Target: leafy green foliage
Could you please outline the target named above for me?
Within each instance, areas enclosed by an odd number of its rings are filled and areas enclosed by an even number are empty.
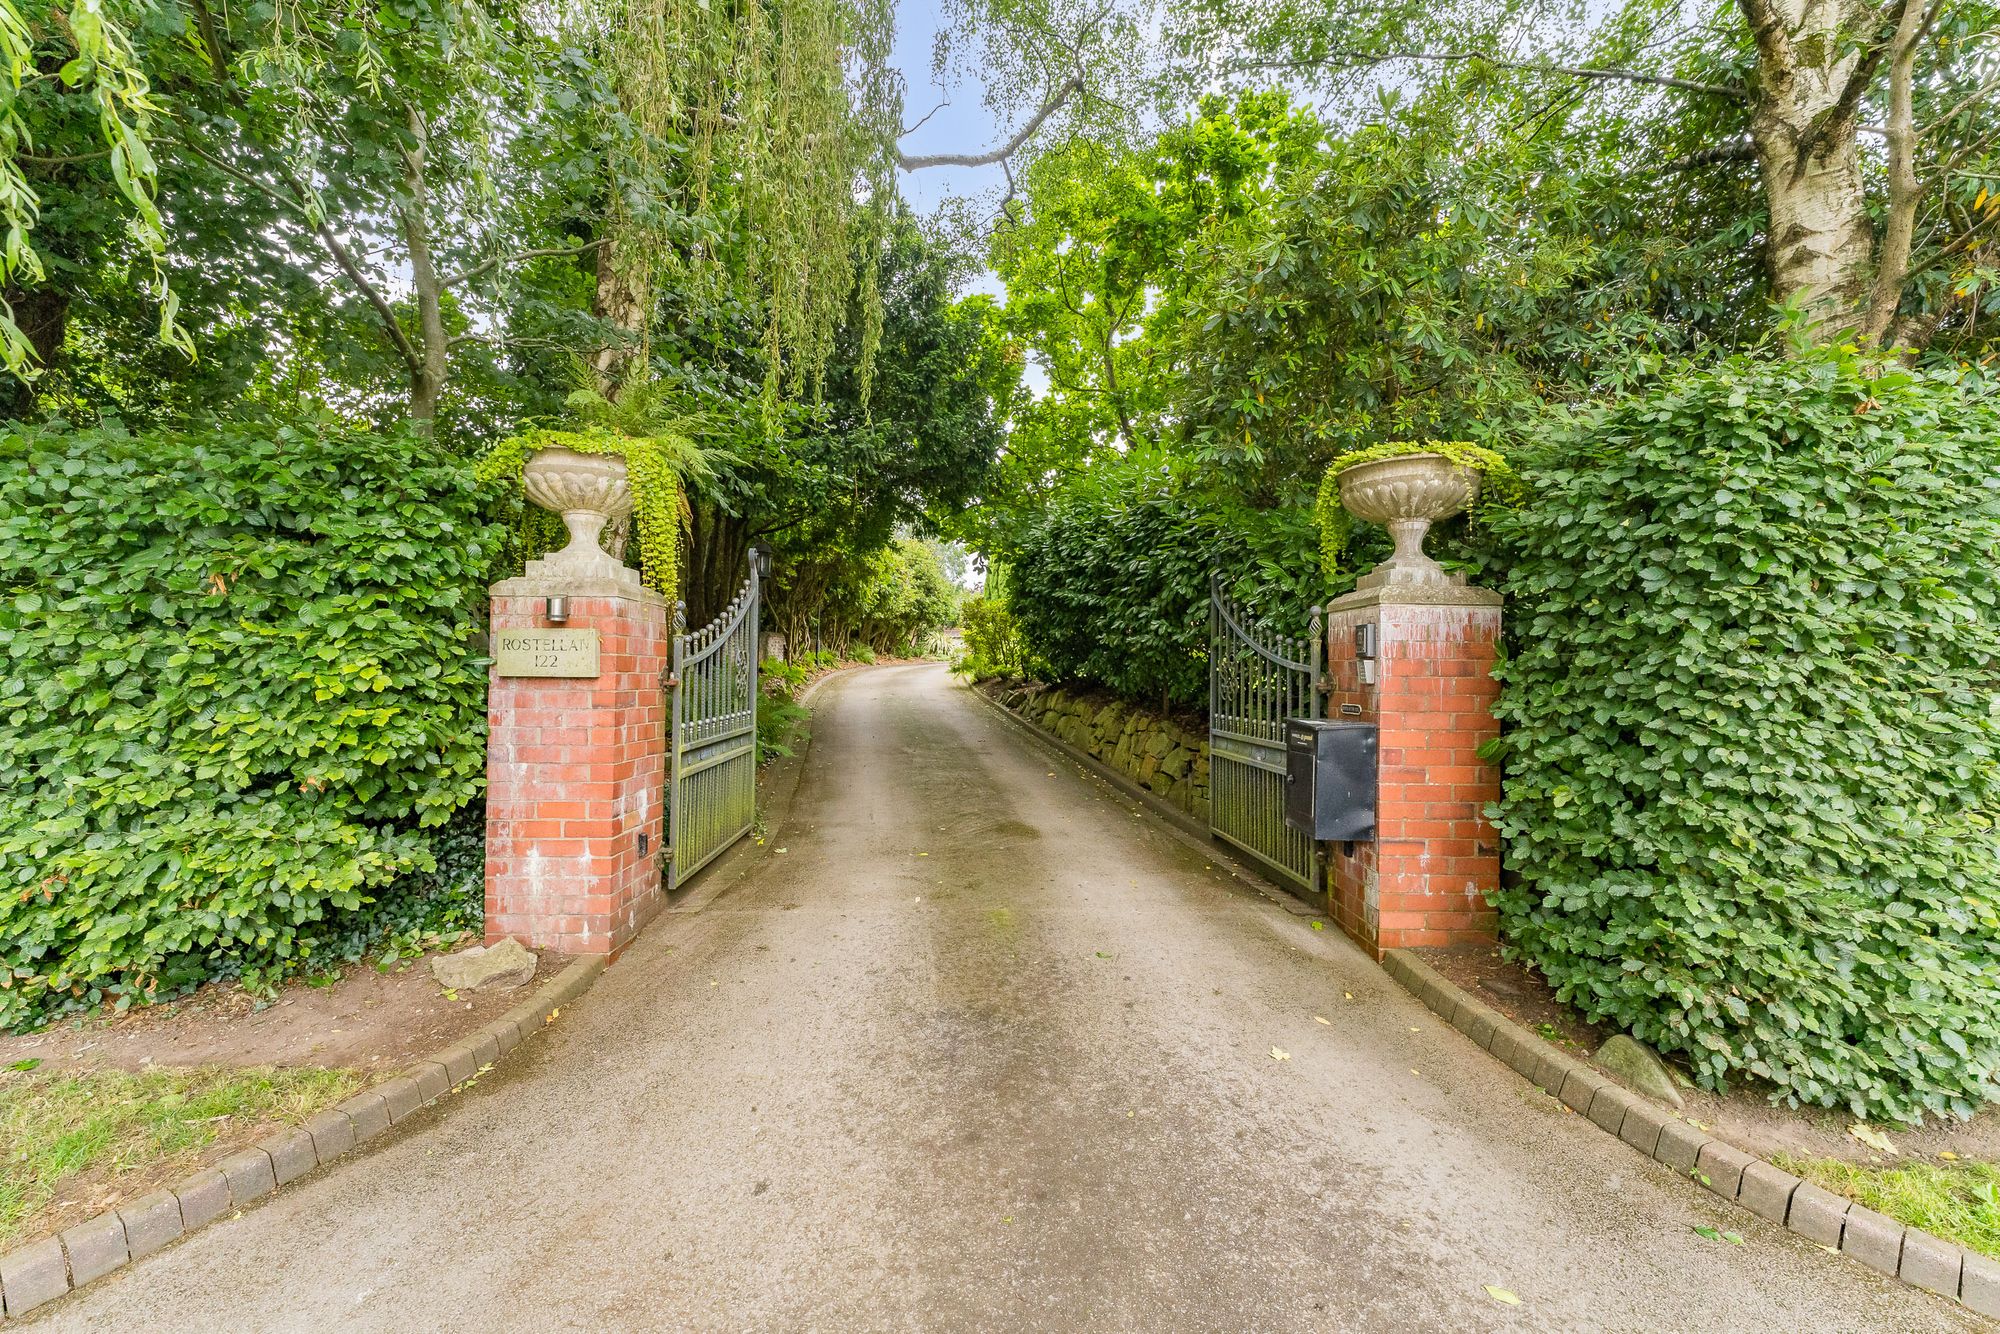
[[[996,564],[990,567],[982,594],[966,598],[962,605],[963,651],[953,668],[978,680],[995,676],[1031,675],[1035,669],[1022,641],[1021,629],[1008,600],[1006,567]]]
[[[756,721],[759,765],[776,758],[794,755],[792,745],[811,712],[797,699],[812,670],[805,662],[764,659],[759,664],[759,702]]]
[[[2000,612],[2000,396],[1939,373],[1869,374],[1838,350],[1765,363],[1736,359],[1574,421],[1522,470],[1528,498],[1492,523],[1507,564],[1517,650],[1501,665],[1505,793],[1495,812],[1512,875],[1497,900],[1506,939],[1584,1013],[1687,1060],[1704,1087],[1748,1076],[1769,1082],[1775,1097],[1884,1117],[1966,1116],[1993,1095],[2000,1066],[2000,717],[1993,704]]]
[[[1186,344],[1179,408],[1193,452],[1268,503],[1285,499],[1301,473],[1317,479],[1327,461],[1359,440],[1442,438],[1504,446],[1527,404],[1583,401],[1645,378],[1665,358],[1699,348],[1718,296],[1697,289],[1720,284],[1726,270],[1667,232],[1634,232],[1617,193],[1566,155],[1562,143],[1471,145],[1478,127],[1469,109],[1431,104],[1400,109],[1327,143],[1289,179],[1259,232],[1215,253],[1184,302],[1186,316],[1175,335]]]
[[[1219,570],[1258,613],[1303,632],[1305,607],[1315,594],[1310,515],[1302,508],[1256,511],[1224,494],[1200,490],[1137,460],[1117,471],[1065,489],[1023,530],[1009,563],[1008,605],[1017,621],[1022,648],[1059,680],[1088,679],[1134,701],[1200,707],[1207,699],[1206,648],[1210,572]]]
[[[478,794],[484,777],[484,674],[471,637],[498,536],[481,518],[469,472],[417,439],[322,426],[244,426],[130,436],[113,429],[23,431],[0,439],[0,764],[11,777],[0,797],[0,1027],[30,1024],[62,1008],[161,997],[213,976],[264,975],[312,964],[321,931],[337,955],[380,935],[354,915],[394,884],[408,927],[442,922],[433,833]]]
[[[694,620],[740,578],[743,551],[752,540],[765,539],[775,548],[775,575],[766,588],[771,625],[799,646],[815,634],[842,649],[857,635],[884,652],[904,647],[884,625],[865,626],[869,583],[885,570],[878,557],[899,534],[934,532],[978,495],[1003,441],[993,388],[1019,371],[999,363],[1003,349],[992,333],[998,316],[989,298],[953,299],[957,263],[907,218],[900,218],[881,243],[882,329],[870,398],[861,400],[859,309],[829,369],[823,402],[776,418],[760,415],[743,419],[737,432],[716,442],[734,457],[714,484],[690,483],[696,529],[688,600]],[[950,624],[950,613],[941,609],[926,624]]]
[[[25,9],[15,0],[0,1],[0,173],[0,287],[12,292],[47,278],[47,270],[32,240],[44,204],[22,167],[22,150],[35,147],[30,115],[24,115],[23,93],[34,82],[51,82],[90,105],[107,170],[130,217],[130,234],[146,263],[158,302],[160,339],[190,352],[192,341],[176,321],[177,301],[168,287],[165,269],[166,238],[156,200],[158,167],[147,141],[157,106],[125,25],[94,0],[76,4]],[[33,376],[39,351],[16,320],[10,303],[0,303],[0,363],[17,375]],[[53,80],[43,71],[50,66],[61,71]]]
[[[935,544],[909,538],[899,538],[866,558],[864,574],[828,605],[836,623],[851,628],[860,648],[880,652],[903,656],[913,653],[930,633],[958,620],[958,592],[947,579]]]

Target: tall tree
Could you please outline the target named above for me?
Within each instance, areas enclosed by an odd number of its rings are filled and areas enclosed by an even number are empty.
[[[1992,253],[2000,218],[1983,183],[2000,175],[1995,110],[2000,84],[1995,38],[2000,12],[1989,0],[1744,0],[1739,5],[1637,0],[1593,24],[1587,6],[1399,5],[1374,11],[1322,0],[1292,0],[1269,6],[1242,0],[1205,0],[1181,32],[1181,48],[1195,67],[1265,77],[1277,70],[1347,96],[1386,86],[1512,84],[1520,100],[1545,109],[1493,127],[1496,132],[1543,132],[1548,108],[1599,97],[1636,144],[1693,131],[1703,142],[1679,158],[1636,166],[1634,188],[1676,190],[1673,173],[1738,161],[1754,162],[1766,212],[1765,259],[1774,296],[1800,310],[1822,338],[1922,346],[1944,329],[1974,320],[1991,292]]]

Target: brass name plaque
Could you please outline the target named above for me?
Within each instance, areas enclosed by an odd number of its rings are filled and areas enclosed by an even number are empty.
[[[498,675],[502,677],[592,678],[599,676],[599,631],[594,628],[551,629],[499,629],[494,636],[494,653]]]

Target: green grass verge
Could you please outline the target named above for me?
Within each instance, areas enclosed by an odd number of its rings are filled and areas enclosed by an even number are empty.
[[[1779,1154],[1772,1161],[1796,1175],[1890,1217],[1967,1248],[2000,1259],[2000,1165],[1968,1160],[1952,1162],[1914,1161],[1887,1167],[1874,1167],[1841,1161]]]
[[[36,1219],[51,1204],[72,1198],[89,1204],[114,1192],[131,1199],[128,1185],[161,1184],[196,1166],[203,1151],[225,1136],[235,1137],[266,1121],[296,1121],[356,1091],[365,1082],[358,1073],[346,1070],[170,1068],[135,1074],[114,1071],[49,1073],[0,1069],[0,1252],[40,1232]]]

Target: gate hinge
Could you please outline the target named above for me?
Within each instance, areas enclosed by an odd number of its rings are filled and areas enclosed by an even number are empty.
[[[671,690],[677,688],[680,683],[678,677],[674,675],[671,667],[662,667],[659,673],[659,685],[662,690]]]

